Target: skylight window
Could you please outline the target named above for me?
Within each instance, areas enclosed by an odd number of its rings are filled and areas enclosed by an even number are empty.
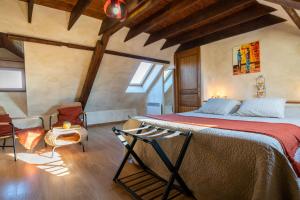
[[[153,63],[141,62],[131,81],[130,80],[130,85],[135,86],[142,86],[146,79],[150,73],[153,67]]]
[[[172,72],[172,70],[165,70],[164,73],[164,81],[166,81],[168,79]]]

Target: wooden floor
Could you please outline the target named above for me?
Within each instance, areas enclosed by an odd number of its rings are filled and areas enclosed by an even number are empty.
[[[38,148],[38,152],[29,153],[18,145],[18,162],[13,162],[12,149],[0,150],[0,200],[7,200],[74,200],[121,200],[131,199],[128,193],[123,189],[112,181],[113,176],[118,167],[123,156],[123,147],[116,137],[112,134],[111,127],[116,126],[120,127],[121,124],[110,125],[94,127],[89,128],[89,140],[84,154],[81,150],[81,146],[77,145],[70,146],[57,149],[57,155],[53,158],[50,157],[51,148],[44,148],[42,143]],[[128,164],[125,173],[130,171],[135,170],[135,166]]]

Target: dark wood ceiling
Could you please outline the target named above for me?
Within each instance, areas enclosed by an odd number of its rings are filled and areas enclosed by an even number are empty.
[[[128,18],[122,22],[107,18],[104,13],[103,8],[105,0],[21,0],[28,2],[28,8],[29,10],[28,21],[31,17],[32,3],[66,11],[71,12],[68,28],[70,30],[81,14],[100,19],[103,21],[99,34],[106,34],[110,35],[126,25],[130,29],[126,37],[125,42],[144,32],[151,34],[145,44],[148,45],[162,39],[166,39],[162,49],[181,44],[181,49],[190,48],[194,46],[201,45],[218,40],[279,23],[286,21],[271,14],[276,9],[260,4],[254,0],[127,0],[128,7]],[[296,9],[300,5],[299,0],[268,0],[276,3],[287,1]]]
[[[70,12],[72,11],[78,1],[79,0],[33,0],[34,4],[36,4],[48,7],[65,11]],[[101,19],[105,18],[105,16],[103,8],[105,0],[92,0],[83,13],[85,15],[99,19]],[[27,2],[30,0],[20,0],[23,1]],[[88,0],[84,0],[86,1]]]

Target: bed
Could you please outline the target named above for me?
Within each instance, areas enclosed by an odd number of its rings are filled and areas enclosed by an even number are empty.
[[[146,116],[140,116],[129,120],[124,125],[124,129],[130,129],[138,127],[142,122],[166,128],[193,132],[193,137],[184,161],[180,170],[180,173],[197,199],[257,199],[272,200],[280,199],[289,200],[300,199],[299,192],[299,180],[291,164],[287,158],[280,142],[272,137],[265,135],[240,131],[227,130],[211,127],[180,123],[162,120]],[[248,121],[292,124],[300,127],[300,118],[294,118],[292,117],[280,119],[278,118],[244,117],[229,115],[219,115],[190,112],[177,114],[181,116],[242,121]],[[163,165],[151,147],[143,143],[137,143],[135,150],[148,166],[158,173],[163,177],[168,178],[168,171]],[[160,143],[173,161],[176,158],[178,150],[183,141],[179,138],[171,139]],[[300,162],[300,150],[298,150],[294,159]]]

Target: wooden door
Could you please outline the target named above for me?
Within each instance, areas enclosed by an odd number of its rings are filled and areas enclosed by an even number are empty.
[[[175,85],[175,112],[185,112],[194,110],[198,109],[201,105],[201,81],[200,58],[200,48],[195,48],[186,51],[175,53],[175,64],[176,66],[174,79]]]

